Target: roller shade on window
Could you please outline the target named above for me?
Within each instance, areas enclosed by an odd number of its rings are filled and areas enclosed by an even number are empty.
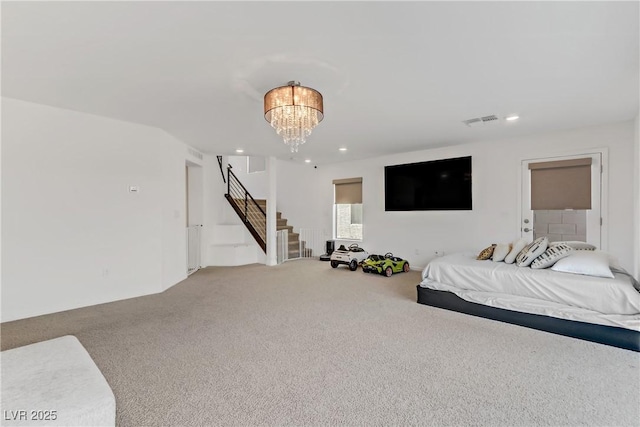
[[[342,179],[334,180],[333,183],[335,186],[335,204],[362,204],[362,178],[350,178],[348,179]]]
[[[568,160],[532,163],[528,166],[531,171],[531,210],[591,209],[591,158],[581,158]]]

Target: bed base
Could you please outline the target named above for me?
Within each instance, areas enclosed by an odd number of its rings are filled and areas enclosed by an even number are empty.
[[[570,337],[612,346],[629,350],[640,352],[640,332],[622,328],[556,318],[542,315],[526,313],[488,306],[467,301],[450,292],[425,288],[417,285],[418,303],[446,309],[479,317],[486,318]]]

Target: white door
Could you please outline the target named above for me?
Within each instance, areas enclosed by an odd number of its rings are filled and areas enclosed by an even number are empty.
[[[521,236],[531,240],[543,236],[548,236],[550,241],[571,240],[579,240],[588,242],[601,249],[607,249],[602,247],[603,237],[602,213],[603,205],[601,192],[603,171],[603,158],[606,153],[600,152],[582,153],[560,157],[529,159],[522,161],[521,171],[522,177],[522,199],[520,226]],[[591,169],[591,208],[582,211],[574,210],[534,211],[531,207],[531,171],[528,166],[532,163],[549,162],[585,158],[592,158]]]

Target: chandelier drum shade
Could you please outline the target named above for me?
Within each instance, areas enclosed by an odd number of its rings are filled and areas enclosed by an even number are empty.
[[[285,86],[275,88],[266,93],[264,99],[264,112],[265,118],[283,139],[285,144],[289,145],[292,152],[297,152],[300,145],[305,143],[307,138],[311,133],[313,129],[323,118],[323,97],[319,92],[311,88],[302,86],[296,81],[291,81]]]

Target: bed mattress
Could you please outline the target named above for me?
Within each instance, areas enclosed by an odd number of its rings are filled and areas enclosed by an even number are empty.
[[[467,301],[503,309],[603,325],[620,327],[640,332],[640,294],[634,287],[631,278],[621,273],[615,273],[613,279],[558,272],[547,269],[536,270],[509,264],[475,260],[476,254],[468,253],[458,253],[435,259],[423,270],[421,287],[451,292]]]

